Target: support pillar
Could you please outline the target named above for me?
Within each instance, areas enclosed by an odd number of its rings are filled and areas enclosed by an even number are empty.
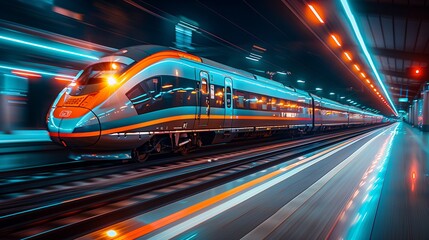
[[[426,90],[426,91],[422,93],[423,97],[423,112],[422,117],[423,115],[422,131],[429,132],[429,90]]]

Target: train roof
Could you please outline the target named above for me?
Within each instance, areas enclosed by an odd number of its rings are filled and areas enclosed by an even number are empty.
[[[118,56],[124,56],[132,59],[137,62],[153,54],[163,51],[169,50],[173,50],[172,48],[164,47],[166,46],[152,45],[137,45],[139,46],[134,46],[123,48],[114,53],[109,55]]]

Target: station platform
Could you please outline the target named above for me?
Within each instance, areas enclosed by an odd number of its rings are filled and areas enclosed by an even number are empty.
[[[121,232],[121,239],[141,238],[148,239],[320,239],[425,239],[429,234],[427,226],[429,219],[429,134],[401,122],[392,124],[346,142],[287,162],[169,204],[85,236],[80,239],[94,239],[110,229],[116,229]]]
[[[52,143],[46,130],[14,130],[10,132],[12,133],[7,134],[3,132],[0,132],[0,154],[19,152],[27,151],[44,150],[54,149],[58,148]]]

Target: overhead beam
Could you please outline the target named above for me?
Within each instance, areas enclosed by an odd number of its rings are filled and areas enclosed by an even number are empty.
[[[376,55],[381,56],[390,57],[398,59],[406,59],[414,61],[425,62],[429,62],[429,54],[409,52],[391,49],[377,48],[372,48],[372,53]]]
[[[382,74],[391,76],[403,78],[408,79],[411,81],[422,82],[423,80],[416,79],[414,78],[410,78],[410,75],[408,73],[395,71],[389,70],[381,70],[381,72]]]
[[[388,15],[389,16],[402,17],[418,19],[429,19],[429,6],[412,5],[408,5],[387,3],[371,1],[353,1],[353,7],[354,11],[364,14]]]
[[[404,84],[399,83],[387,82],[385,83],[390,87],[401,87],[405,88],[407,87],[411,89],[416,89],[420,88],[420,84],[412,84],[402,83]]]

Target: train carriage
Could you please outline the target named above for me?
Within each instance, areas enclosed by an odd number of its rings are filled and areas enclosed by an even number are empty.
[[[186,152],[193,148],[214,143],[228,142],[239,137],[265,136],[293,129],[304,131],[316,130],[318,126],[331,126],[343,127],[349,124],[363,124],[362,111],[356,111],[338,103],[318,97],[259,76],[183,52],[159,46],[137,46],[120,50],[116,53],[102,58],[79,73],[75,80],[61,92],[53,104],[47,118],[49,134],[52,140],[65,146],[81,152],[77,156],[85,158],[106,159],[123,159],[132,157],[141,161],[145,160],[150,152],[174,151]]]

